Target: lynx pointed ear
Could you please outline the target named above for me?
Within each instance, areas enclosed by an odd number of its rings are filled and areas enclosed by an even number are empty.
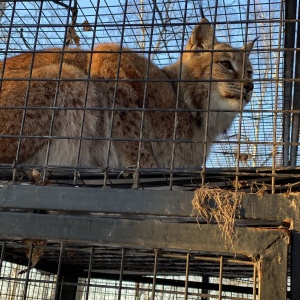
[[[195,26],[185,48],[185,50],[189,51],[192,50],[205,50],[205,49],[209,50],[213,49],[213,46],[218,43],[216,39],[214,34],[214,30],[210,22],[205,18],[203,18],[199,24]],[[192,52],[186,52],[183,56],[183,60],[186,61],[188,60],[196,54]]]
[[[257,36],[254,40],[248,43],[241,48],[244,52],[245,49],[247,52],[247,56],[249,56],[252,50],[255,43],[258,39],[258,38]]]

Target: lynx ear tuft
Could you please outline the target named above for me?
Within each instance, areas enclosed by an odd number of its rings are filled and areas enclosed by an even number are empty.
[[[260,37],[256,37],[254,40],[248,43],[241,48],[244,52],[245,49],[247,52],[247,56],[249,56],[252,50],[255,43],[258,39]]]
[[[205,18],[203,18],[198,25],[196,25],[192,32],[192,33],[185,48],[185,50],[189,51],[192,50],[212,50],[214,45],[218,43],[216,39],[214,34],[214,30],[210,22]],[[183,56],[183,61],[187,61],[188,60],[195,55],[195,52],[186,52]]]

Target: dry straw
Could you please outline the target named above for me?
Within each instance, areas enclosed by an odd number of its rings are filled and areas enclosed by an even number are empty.
[[[210,188],[205,186],[196,190],[192,202],[194,210],[196,210],[199,217],[203,218],[207,223],[214,223],[216,222],[221,230],[223,235],[225,235],[225,243],[228,237],[232,244],[232,240],[235,230],[235,218],[239,216],[239,209],[242,199],[242,193],[238,192],[234,192],[217,188]]]

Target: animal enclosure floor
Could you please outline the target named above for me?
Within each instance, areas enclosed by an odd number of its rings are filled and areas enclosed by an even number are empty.
[[[244,168],[200,169],[196,170],[186,169],[177,169],[171,172],[164,169],[140,169],[138,187],[141,189],[193,191],[204,184],[210,187],[217,187],[229,190],[237,190],[242,192],[251,193],[263,192],[266,193],[274,193],[297,192],[300,187],[300,167],[256,168]],[[22,184],[45,185],[88,187],[101,187],[125,189],[132,188],[134,182],[133,177],[135,170],[124,170],[120,169],[102,170],[95,168],[80,168],[56,167],[41,168],[35,167],[22,166],[14,168],[6,165],[0,165],[0,184],[4,186],[11,181]],[[45,173],[44,182],[42,180]]]

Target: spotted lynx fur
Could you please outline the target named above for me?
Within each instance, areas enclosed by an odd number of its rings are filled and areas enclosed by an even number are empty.
[[[62,54],[59,49],[49,49],[45,52],[35,53],[34,57],[29,53],[10,58],[0,64],[0,69],[4,68],[0,99],[0,163],[23,163],[61,165],[67,165],[124,167],[132,166],[170,168],[173,162],[175,167],[201,167],[205,158],[209,153],[212,143],[229,128],[238,112],[250,101],[253,89],[251,64],[248,57],[253,46],[254,42],[249,43],[241,49],[236,49],[224,43],[219,43],[214,36],[213,28],[207,20],[203,19],[194,29],[183,53],[176,63],[162,69],[159,68],[143,56],[114,44],[99,44],[92,53],[77,51]],[[107,141],[112,136],[112,142]]]

